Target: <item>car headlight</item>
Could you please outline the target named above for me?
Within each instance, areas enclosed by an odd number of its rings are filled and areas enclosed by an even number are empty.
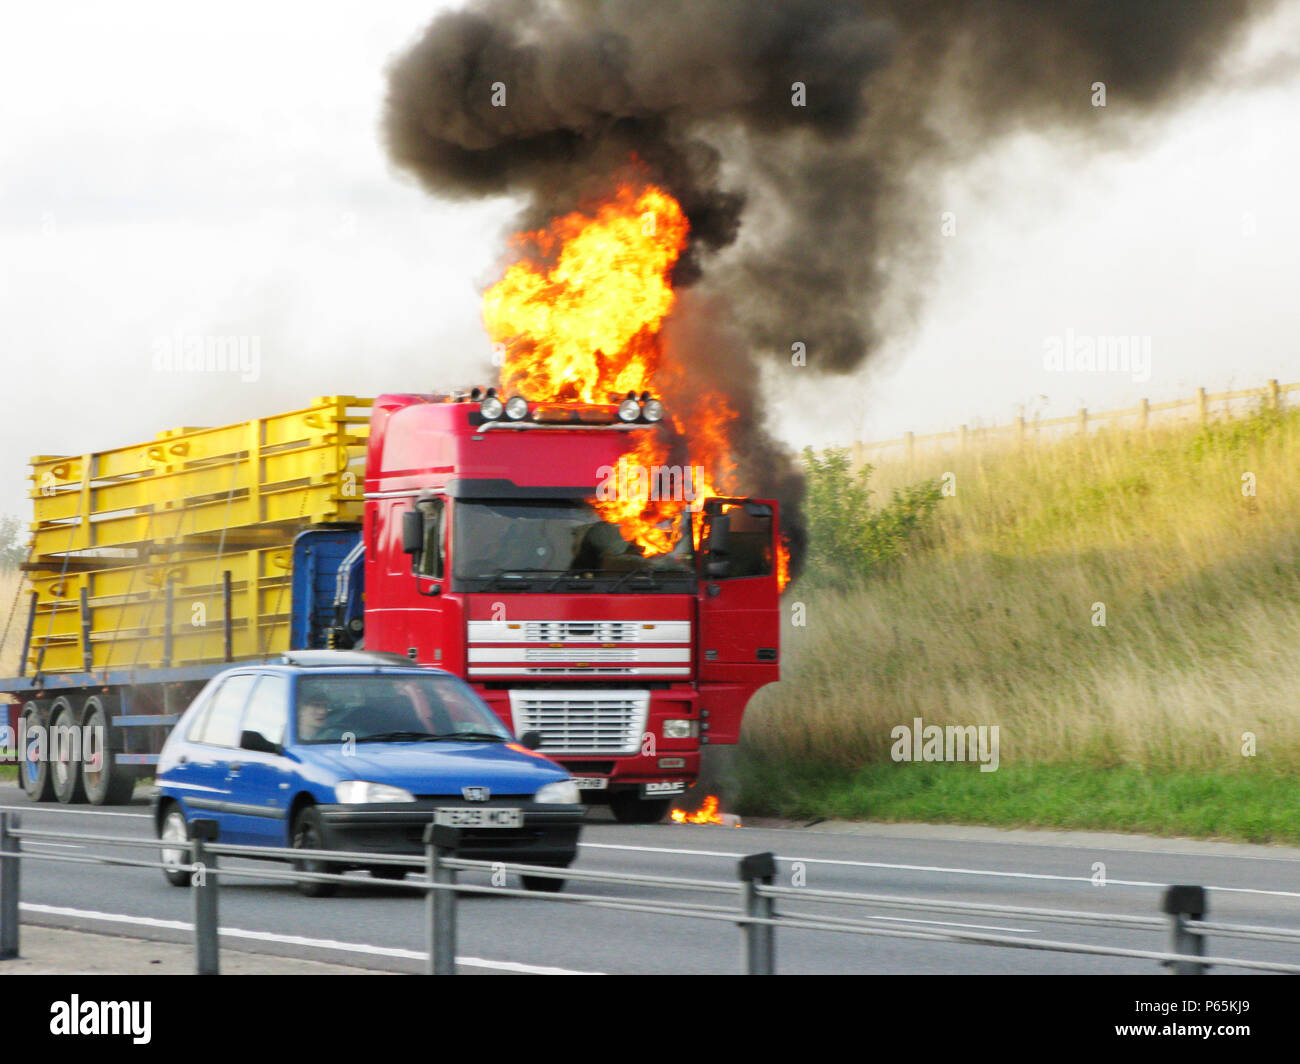
[[[571,779],[546,784],[535,793],[534,802],[542,804],[577,804],[582,800],[576,783]]]
[[[415,797],[409,792],[400,788],[380,783],[356,780],[339,782],[335,788],[337,801],[342,804],[393,803],[415,801]]]
[[[678,739],[692,738],[696,733],[696,722],[689,719],[664,719],[663,724],[663,738]]]

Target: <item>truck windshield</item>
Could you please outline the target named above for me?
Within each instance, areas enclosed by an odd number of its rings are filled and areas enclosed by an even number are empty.
[[[664,555],[646,556],[638,545],[627,540],[617,526],[602,519],[589,500],[554,500],[456,500],[454,512],[453,566],[456,583],[461,590],[511,590],[574,592],[585,591],[688,592],[694,589],[694,556],[686,549]],[[689,548],[689,535],[682,540]]]

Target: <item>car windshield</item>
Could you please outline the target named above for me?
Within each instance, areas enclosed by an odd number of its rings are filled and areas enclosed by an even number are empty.
[[[618,526],[602,519],[590,500],[573,499],[493,501],[461,499],[455,505],[453,554],[455,579],[462,590],[523,590],[676,591],[691,590],[694,568],[690,535],[681,536],[679,548],[668,554],[647,556],[640,546],[628,540]]]
[[[332,675],[300,677],[297,684],[296,703],[297,742],[311,744],[344,742],[419,741],[513,741],[513,736],[472,689],[453,676],[387,675]]]

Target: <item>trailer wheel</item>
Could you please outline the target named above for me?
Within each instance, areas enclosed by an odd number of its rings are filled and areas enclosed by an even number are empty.
[[[189,866],[188,830],[184,814],[178,805],[173,804],[165,815],[159,830],[160,840],[178,843],[177,848],[169,848],[160,850],[164,877],[167,883],[176,887],[183,887],[189,885],[191,881]]]
[[[67,698],[61,697],[52,704],[50,732],[52,751],[59,756],[51,758],[51,771],[55,796],[62,804],[82,804],[87,800],[82,775],[82,762],[81,735],[77,734],[75,740],[71,737],[77,732],[79,722],[75,711]]]
[[[655,824],[662,820],[671,805],[671,799],[642,799],[634,790],[610,794],[610,806],[612,814],[619,823],[630,824]]]
[[[86,699],[83,720],[86,727],[101,737],[97,748],[100,756],[98,768],[87,759],[83,772],[85,795],[92,805],[117,805],[129,803],[135,784],[135,775],[128,766],[118,763],[114,750],[116,743],[112,741],[111,714],[105,704],[107,700],[96,695]]]
[[[39,756],[35,759],[31,758],[32,736],[40,733],[33,730],[45,725],[40,705],[34,701],[28,701],[23,707],[21,717],[27,737],[26,749],[20,752],[20,773],[22,788],[32,802],[48,802],[54,799],[52,775],[50,771],[48,732],[36,751]]]

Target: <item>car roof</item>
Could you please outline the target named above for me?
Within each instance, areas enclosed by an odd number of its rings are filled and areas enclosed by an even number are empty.
[[[256,672],[271,672],[294,675],[308,671],[337,674],[411,673],[426,675],[432,674],[442,676],[453,675],[446,670],[433,666],[419,664],[401,655],[372,651],[340,651],[316,650],[312,651],[292,651],[279,655],[278,660],[263,662],[232,663],[230,671]]]

